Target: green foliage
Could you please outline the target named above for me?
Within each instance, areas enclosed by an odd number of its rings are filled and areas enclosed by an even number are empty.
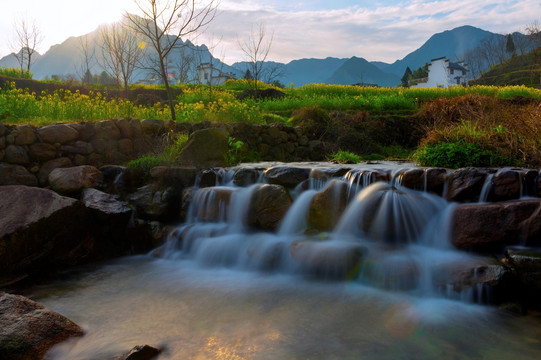
[[[22,70],[18,68],[10,68],[0,67],[0,75],[1,75],[13,78],[28,79],[32,79],[33,75],[33,73],[28,70]]]
[[[478,144],[464,142],[459,140],[455,142],[442,142],[432,145],[427,145],[420,148],[414,153],[413,158],[422,166],[442,167],[449,168],[476,167],[497,166],[510,165],[510,160],[503,157],[494,150],[482,146]]]
[[[329,156],[328,157],[328,161],[336,163],[345,164],[353,164],[360,163],[361,161],[361,157],[351,152],[339,150],[338,151],[333,153]]]
[[[233,137],[228,137],[228,151],[226,155],[226,162],[228,166],[234,166],[244,162],[257,162],[261,161],[261,154],[255,150],[249,149],[247,145],[243,141],[234,139]]]
[[[158,166],[167,164],[165,157],[161,155],[146,155],[138,158],[134,160],[128,162],[126,165],[127,168],[140,170],[144,172],[144,173],[148,173],[152,168]]]
[[[154,167],[162,165],[168,165],[168,166],[176,164],[179,155],[182,149],[188,140],[188,134],[179,134],[169,141],[169,145],[164,148],[162,153],[153,155],[148,155],[142,156],[134,160],[130,161],[126,164],[127,167],[143,171],[145,173],[147,173]]]
[[[409,80],[411,79],[412,73],[412,72],[408,65],[405,71],[403,76],[401,79],[402,88],[403,87],[409,87]]]

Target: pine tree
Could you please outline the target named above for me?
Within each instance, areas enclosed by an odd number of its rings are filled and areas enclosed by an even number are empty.
[[[508,34],[507,37],[506,48],[506,52],[512,56],[514,56],[516,50],[514,42],[511,34]]]
[[[252,80],[253,78],[253,77],[249,69],[247,69],[244,76],[244,79]]]
[[[408,83],[412,74],[411,68],[407,67],[403,76],[401,79],[401,83],[403,87],[409,87],[409,85]]]

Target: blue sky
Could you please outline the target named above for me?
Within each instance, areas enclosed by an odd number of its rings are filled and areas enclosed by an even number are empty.
[[[221,0],[219,15],[204,34],[195,39],[196,43],[214,43],[214,55],[229,63],[243,59],[238,43],[248,37],[252,25],[264,22],[269,33],[275,33],[269,59],[285,62],[300,58],[350,57],[357,56],[372,60],[392,62],[403,57],[420,46],[433,34],[464,25],[473,25],[493,32],[506,33],[523,30],[526,25],[541,20],[541,0],[455,0],[451,1],[435,0],[378,1],[332,0],[294,1],[282,0]],[[124,11],[137,12],[132,0],[0,0],[0,7],[3,13],[0,22],[0,57],[11,53],[9,44],[13,27],[13,19],[23,17],[35,19],[45,37],[39,52],[44,52],[52,45],[60,43],[70,36],[79,36],[91,31],[101,24],[116,21]]]

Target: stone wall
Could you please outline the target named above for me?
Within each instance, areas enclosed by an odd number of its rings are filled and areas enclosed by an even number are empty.
[[[0,185],[12,185],[47,186],[49,172],[56,168],[84,165],[98,166],[108,164],[115,164],[119,165],[160,148],[164,143],[164,134],[168,132],[188,133],[210,127],[220,127],[225,129],[232,138],[245,142],[251,148],[260,153],[262,160],[287,161],[324,160],[325,150],[321,141],[309,139],[300,128],[288,127],[282,124],[262,125],[252,125],[240,123],[228,124],[204,122],[200,123],[174,123],[148,119],[142,120],[121,118],[103,121],[50,125],[38,128],[30,125],[4,125],[0,123]]]

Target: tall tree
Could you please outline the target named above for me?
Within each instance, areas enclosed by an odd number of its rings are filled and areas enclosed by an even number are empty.
[[[12,46],[17,60],[20,66],[21,72],[25,70],[29,71],[33,62],[33,58],[37,51],[36,49],[42,41],[43,39],[42,33],[34,21],[30,23],[26,18],[21,18],[14,21],[15,34],[14,43]]]
[[[181,43],[180,38],[194,36],[205,28],[215,17],[217,13],[218,0],[134,0],[143,17],[130,14],[126,14],[130,27],[138,33],[152,48],[156,57],[155,61],[148,62],[158,74],[166,89],[172,120],[176,119],[174,99],[169,83],[168,56]]]
[[[270,37],[267,37],[266,26],[261,22],[256,29],[252,28],[250,36],[246,41],[242,42],[239,41],[239,47],[245,55],[251,75],[253,80],[254,88],[258,89],[258,80],[262,79],[264,64],[267,58],[271,48],[273,39],[273,33],[271,33]]]
[[[409,87],[409,81],[412,75],[412,72],[408,65],[405,71],[402,78],[401,79],[402,87]]]
[[[509,55],[510,56],[515,56],[516,54],[516,50],[512,35],[510,34],[507,35],[506,44],[506,51]]]
[[[77,70],[79,76],[83,85],[88,84],[92,81],[92,77],[91,70],[92,64],[95,54],[95,49],[89,43],[88,35],[85,35],[81,37],[80,36],[79,40],[80,64],[79,68]]]

